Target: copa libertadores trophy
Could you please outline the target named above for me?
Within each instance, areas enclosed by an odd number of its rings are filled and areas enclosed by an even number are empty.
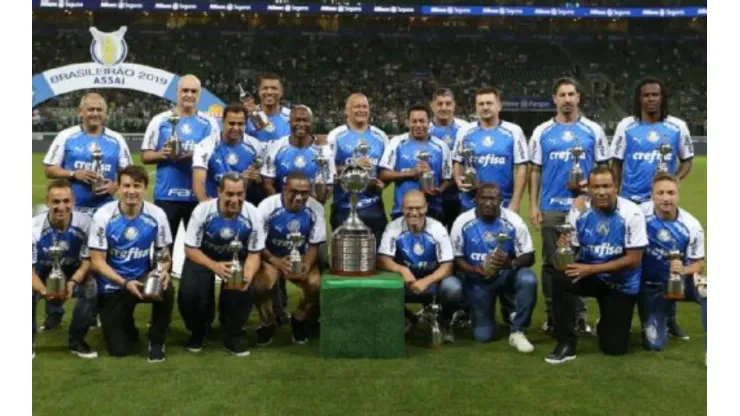
[[[366,189],[370,181],[370,175],[368,170],[359,165],[359,158],[354,158],[353,162],[344,171],[340,179],[340,183],[344,190],[350,193],[350,212],[348,218],[333,233],[331,247],[331,268],[332,274],[346,276],[366,276],[375,274],[376,258],[376,244],[374,235],[359,217],[357,212],[358,194]]]
[[[144,284],[144,288],[142,296],[145,300],[152,301],[160,301],[162,298],[162,279],[164,271],[164,263],[167,261],[168,257],[165,249],[158,249],[154,256],[155,268],[148,274]]]
[[[669,171],[668,162],[673,151],[672,147],[669,143],[665,143],[660,145],[658,151],[660,155],[660,162],[657,169],[657,173],[668,173]]]
[[[666,283],[664,294],[664,298],[669,299],[681,300],[684,299],[684,291],[685,289],[683,277],[677,273],[670,272],[668,280]],[[681,252],[674,247],[674,248],[669,251],[666,257],[671,262],[675,260],[681,260],[682,257]]]
[[[493,260],[496,255],[500,255],[505,254],[503,248],[503,244],[507,242],[510,238],[508,234],[504,232],[499,232],[501,233],[496,234],[495,239],[497,241],[497,245],[495,249],[490,252],[487,256],[484,263],[484,269],[486,272],[495,276],[498,271],[497,267],[493,264]]]
[[[52,260],[52,269],[49,274],[46,281],[46,289],[47,291],[46,298],[53,299],[63,299],[66,295],[66,277],[61,267],[61,259],[66,249],[55,239],[52,245],[48,250],[48,253]]]
[[[477,186],[477,173],[473,165],[474,151],[472,148],[466,147],[464,138],[460,144],[459,153],[463,159],[463,174],[462,178],[464,184],[474,188]]]
[[[585,152],[582,146],[578,144],[570,149],[570,153],[572,158],[572,166],[569,173],[567,186],[570,191],[576,193],[580,193],[581,189],[587,184],[587,181],[583,171],[580,165],[581,156],[583,156]]]
[[[569,223],[564,223],[557,226],[556,227],[557,232],[567,240],[567,244],[557,247],[554,259],[554,268],[559,271],[565,271],[568,265],[575,263],[575,252],[572,247],[572,234],[575,230],[573,226]]]
[[[91,184],[93,191],[96,191],[106,186],[106,180],[105,178],[102,160],[103,160],[103,154],[101,149],[97,142],[93,142],[92,147],[92,169],[96,176],[95,180]]]
[[[238,240],[238,234],[229,244],[227,247],[228,252],[232,253],[232,258],[230,262],[230,272],[227,281],[225,282],[225,288],[229,290],[241,290],[244,284],[243,269],[242,263],[239,257],[239,254],[243,247],[242,243]]]
[[[419,186],[422,191],[429,190],[434,188],[434,177],[433,172],[429,171],[424,171],[419,177]],[[418,161],[427,163],[428,165],[431,158],[431,154],[425,151],[420,151],[416,157]]]
[[[324,155],[322,146],[317,146],[318,152],[314,159],[318,169],[313,185],[313,193],[316,199],[320,201],[324,201],[328,191],[327,176],[329,163],[329,159]]]
[[[169,148],[171,152],[171,157],[176,158],[180,156],[182,152],[182,142],[179,137],[177,130],[178,125],[180,120],[180,116],[176,114],[174,110],[173,110],[167,121],[171,124],[171,133],[169,138],[165,144],[165,146]]]

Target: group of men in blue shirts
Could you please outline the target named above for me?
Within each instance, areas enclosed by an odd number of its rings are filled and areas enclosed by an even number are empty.
[[[215,317],[215,275],[228,282],[234,259],[242,264],[244,285],[234,289],[222,284],[218,311],[226,350],[239,357],[250,354],[242,331],[253,304],[260,314],[257,345],[269,345],[284,313],[286,280],[294,283],[304,292],[300,304],[289,319],[295,344],[308,341],[306,322],[318,307],[318,285],[326,236],[323,204],[332,198],[330,222],[335,229],[349,216],[349,195],[336,180],[350,163],[366,167],[372,182],[357,198],[358,214],[376,236],[379,268],[399,273],[405,280],[407,301],[427,303],[436,295],[440,296],[445,341],[454,341],[453,315],[462,310],[471,317],[473,340],[486,343],[496,337],[495,303],[500,297],[503,319],[510,327],[509,344],[523,354],[535,350],[526,335],[536,301],[535,251],[529,229],[519,213],[527,182],[530,190],[530,221],[542,234],[542,279],[547,308],[546,331],[553,333],[558,344],[545,361],[556,364],[575,359],[576,337],[586,332],[584,295],[596,297],[601,311],[596,331],[602,351],[609,354],[625,354],[634,305],[639,307],[645,348],[661,350],[668,330],[676,333],[675,303],[661,296],[670,272],[684,276],[687,297],[700,303],[706,317],[706,281],[703,277],[703,232],[700,224],[678,205],[678,184],[690,171],[693,148],[685,122],[667,115],[667,98],[660,80],[644,79],[635,90],[635,115],[622,120],[610,145],[601,127],[579,113],[580,94],[574,79],[558,79],[552,91],[558,114],[536,128],[529,142],[519,126],[500,119],[501,93],[493,88],[480,89],[475,96],[477,122],[467,123],[454,117],[455,97],[449,89],[436,90],[431,103],[433,118],[425,105],[412,106],[406,113],[408,132],[390,139],[370,122],[370,104],[365,94],[352,94],[346,102],[347,123],[331,131],[323,144],[311,132],[312,110],[300,104],[289,110],[279,105],[284,91],[277,75],[263,75],[258,84],[261,119],[240,103],[226,107],[221,124],[197,109],[200,81],[191,74],[179,79],[176,108],[153,117],[142,144],[142,163],[157,165],[153,204],[143,200],[150,179],[144,169],[134,165],[122,136],[104,127],[105,101],[97,94],[86,94],[80,105],[82,124],[59,133],[46,158],[48,212],[34,218],[34,290],[42,295],[49,270],[48,250],[53,241],[65,240],[69,291],[78,295],[69,338],[71,352],[88,359],[98,355],[83,339],[97,312],[110,355],[129,355],[140,337],[133,321],[133,308],[142,301],[141,284],[150,269],[154,249],[171,254],[173,237],[182,222],[186,230],[185,257],[178,295],[178,308],[191,335],[185,346],[194,354],[202,350]],[[166,260],[161,301],[154,303],[149,330],[149,361],[163,361],[174,298]],[[556,270],[556,252],[567,245],[576,247],[576,262]],[[104,186],[91,168],[93,143],[104,152]],[[381,191],[392,182],[395,188],[389,224]],[[667,260],[669,246],[685,255],[679,263]],[[558,231],[567,222],[575,229],[567,238]],[[574,185],[572,171],[578,167],[583,177]],[[175,134],[180,142],[179,153],[170,145]]]

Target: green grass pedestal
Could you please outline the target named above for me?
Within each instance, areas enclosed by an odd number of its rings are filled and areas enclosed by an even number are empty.
[[[323,275],[321,281],[321,326],[320,349],[323,357],[384,358],[400,357],[405,355],[404,325],[404,284],[402,278],[394,273],[380,273],[369,277],[347,277],[328,274]]]

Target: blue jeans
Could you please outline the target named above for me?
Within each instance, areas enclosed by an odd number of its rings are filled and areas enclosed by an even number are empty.
[[[419,303],[426,304],[431,303],[434,294],[438,294],[438,300],[442,307],[441,315],[443,320],[448,320],[457,309],[459,309],[463,299],[463,285],[457,277],[453,276],[448,276],[438,283],[430,285],[425,292],[418,294],[413,293],[407,286],[405,289],[405,303]]]
[[[536,304],[537,290],[537,278],[530,268],[522,268],[517,270],[509,269],[499,271],[497,278],[487,279],[477,276],[467,275],[465,281],[466,297],[471,309],[473,332],[473,340],[480,342],[490,342],[495,338],[497,329],[495,322],[495,302],[500,293],[504,292],[513,293],[515,300],[515,315],[511,325],[511,332],[523,332],[529,327],[533,310]]]
[[[642,283],[638,303],[638,310],[642,326],[642,343],[644,349],[652,351],[662,351],[667,340],[667,322],[670,317],[671,310],[675,310],[676,300],[663,298],[665,283],[652,284]],[[707,331],[707,298],[702,297],[695,286],[693,276],[686,276],[684,280],[685,288],[684,293],[685,301],[692,301],[700,304],[702,322],[705,332]]]
[[[83,341],[89,329],[91,323],[97,313],[97,289],[94,279],[88,278],[84,284],[75,286],[73,295],[77,298],[73,312],[73,314],[68,333],[68,340],[70,347],[75,346],[81,341]],[[39,296],[33,292],[32,297],[32,339],[34,339],[37,332],[36,317],[36,308]]]

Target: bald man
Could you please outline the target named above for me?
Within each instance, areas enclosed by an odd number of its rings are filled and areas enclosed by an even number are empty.
[[[189,219],[198,201],[192,189],[192,157],[195,146],[205,140],[212,140],[215,144],[219,139],[219,129],[215,119],[196,108],[201,92],[201,84],[199,79],[193,75],[185,75],[179,81],[177,88],[177,102],[174,108],[157,115],[149,122],[141,149],[141,157],[143,164],[156,164],[156,182],[154,192],[154,203],[165,211],[174,240],[181,220],[187,228]],[[181,150],[179,154],[174,154],[171,148],[166,144],[172,137],[175,132],[181,143]],[[174,115],[178,118],[174,132],[171,120]]]
[[[118,171],[132,164],[129,148],[120,134],[105,127],[107,112],[107,105],[105,99],[97,93],[87,93],[81,99],[79,109],[81,124],[63,130],[56,136],[44,159],[46,177],[51,180],[64,179],[71,181],[71,188],[74,195],[75,210],[92,216],[99,207],[113,200],[113,195],[117,189],[117,175]],[[41,330],[50,330],[58,326],[61,322],[64,311],[61,300],[47,301],[46,308],[47,316]],[[97,149],[101,151],[102,157],[100,164],[104,180],[98,185],[93,158],[93,151]]]
[[[355,150],[362,141],[368,145],[369,153],[358,161],[370,174],[372,180],[367,190],[358,195],[358,213],[361,220],[370,227],[375,236],[377,245],[379,244],[384,230],[388,223],[382,198],[382,191],[385,184],[377,178],[378,164],[388,142],[387,136],[381,129],[369,124],[370,114],[370,107],[368,99],[364,94],[354,93],[347,98],[345,108],[346,124],[338,127],[329,132],[327,139],[328,144],[334,154],[337,173],[340,178],[345,167],[352,164],[355,156]],[[334,196],[331,212],[331,225],[333,229],[337,228],[345,221],[349,214],[350,206],[349,195],[337,181],[334,187]]]
[[[384,233],[378,253],[378,268],[401,274],[406,284],[405,299],[406,303],[431,303],[434,294],[438,294],[440,303],[442,304],[441,325],[445,342],[454,342],[454,337],[449,324],[452,313],[458,309],[462,300],[463,290],[462,284],[453,274],[453,250],[451,240],[445,226],[440,222],[426,215],[428,207],[425,195],[419,190],[410,190],[403,196],[402,209],[402,216],[389,223]]]

